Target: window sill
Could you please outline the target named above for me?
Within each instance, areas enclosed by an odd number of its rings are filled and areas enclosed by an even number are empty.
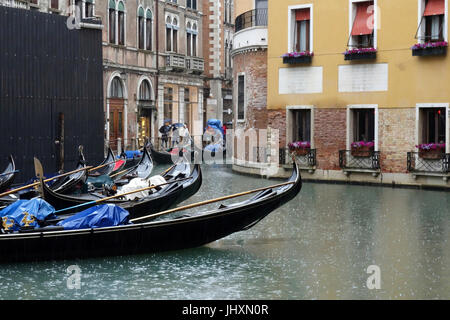
[[[359,173],[372,174],[373,177],[377,177],[381,172],[381,170],[367,169],[358,169],[354,168],[356,169],[343,169],[342,172],[346,175],[348,176],[349,175],[352,173]]]

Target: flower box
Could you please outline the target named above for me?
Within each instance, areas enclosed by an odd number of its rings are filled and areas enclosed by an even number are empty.
[[[431,56],[442,55],[446,55],[448,44],[447,42],[433,42],[435,43],[431,43],[417,44],[412,47],[412,55],[415,56]]]
[[[287,53],[282,56],[284,65],[285,64],[294,64],[307,63],[311,63],[312,61],[313,53],[311,52],[293,52],[291,53]]]
[[[374,48],[363,48],[361,49],[354,49],[348,50],[344,52],[345,60],[359,60],[376,59],[377,50]]]
[[[356,142],[352,143],[351,148],[351,155],[354,157],[369,157],[373,154],[374,148],[374,144],[373,142],[369,142],[359,141],[361,142]]]
[[[297,156],[305,156],[309,154],[311,150],[311,145],[309,142],[305,141],[305,142],[300,141],[298,142],[289,143],[288,147],[289,147],[290,152]]]
[[[435,160],[442,159],[442,157],[445,152],[445,144],[422,144],[417,146],[416,146],[419,150],[419,157],[423,159],[431,160]]]

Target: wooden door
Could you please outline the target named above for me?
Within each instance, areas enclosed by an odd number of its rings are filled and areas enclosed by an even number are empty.
[[[111,99],[110,102],[109,114],[110,136],[110,146],[112,150],[117,151],[118,145],[118,139],[120,138],[123,146],[124,119],[124,100],[120,99]]]

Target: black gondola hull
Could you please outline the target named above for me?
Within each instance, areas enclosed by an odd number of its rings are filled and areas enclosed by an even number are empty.
[[[217,210],[202,215],[149,223],[98,229],[71,231],[58,231],[23,234],[0,235],[0,262],[8,262],[71,259],[152,253],[156,252],[178,250],[198,247],[220,239],[238,231],[245,230],[254,225],[270,213],[295,197],[301,190],[301,179],[298,174],[296,183],[290,186],[288,190],[281,194],[246,205]]]

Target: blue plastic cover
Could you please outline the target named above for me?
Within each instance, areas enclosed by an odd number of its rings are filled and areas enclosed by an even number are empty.
[[[134,150],[136,151],[125,151],[125,153],[127,157],[127,159],[132,159],[137,157],[141,157],[142,156],[142,152],[138,150]]]
[[[105,205],[101,205],[90,208],[64,220],[60,222],[56,225],[64,227],[65,230],[71,230],[86,229],[97,228],[110,227],[128,224],[129,216],[129,212],[122,208],[112,204],[107,204]]]
[[[30,200],[19,200],[4,209],[0,211],[0,216],[4,222],[4,226],[7,225],[14,224],[8,229],[16,231],[22,227],[26,225],[35,227],[39,228],[39,221],[44,221],[47,219],[51,219],[56,218],[55,211],[54,207],[45,201],[39,198],[37,198]]]

